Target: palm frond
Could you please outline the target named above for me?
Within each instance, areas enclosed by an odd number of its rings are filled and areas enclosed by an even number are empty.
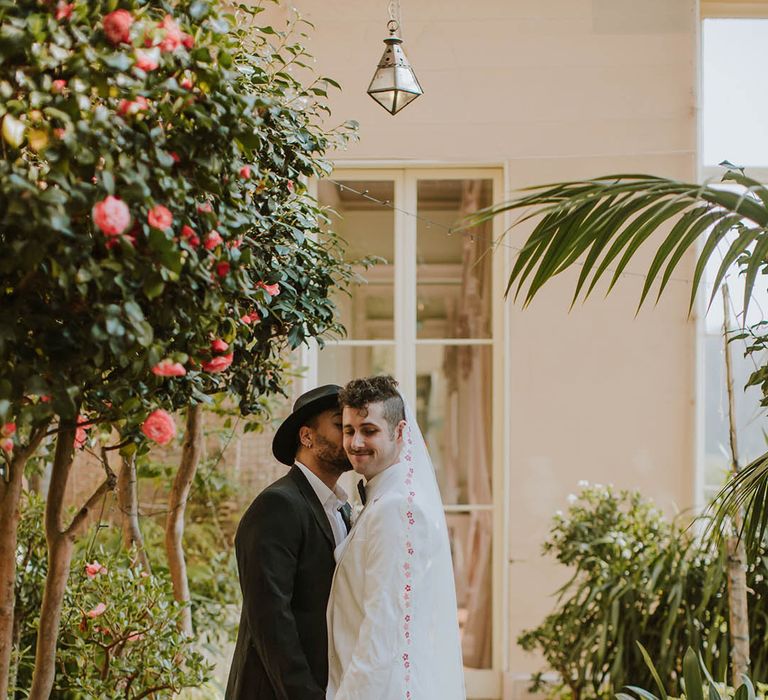
[[[509,212],[523,211],[514,226],[538,217],[535,228],[520,248],[506,290],[527,305],[550,279],[578,263],[581,268],[572,302],[589,296],[601,280],[608,278],[608,291],[614,287],[641,246],[662,226],[671,224],[671,229],[659,247],[647,271],[639,305],[646,301],[654,284],[658,284],[657,302],[686,253],[703,237],[703,243],[697,257],[689,305],[691,310],[708,262],[728,233],[736,229],[739,233],[731,243],[714,278],[715,290],[719,287],[731,264],[749,250],[753,252],[746,264],[744,310],[748,307],[754,283],[768,253],[768,189],[737,170],[729,170],[722,180],[740,184],[744,191],[734,192],[706,184],[694,184],[642,174],[616,174],[590,180],[559,183],[527,188],[520,197],[478,212],[465,222],[468,227]]]
[[[713,517],[707,530],[718,538],[729,531],[736,515],[740,512],[744,513],[743,525],[738,535],[743,538],[750,559],[759,553],[768,528],[768,453],[765,453],[735,474],[721,490],[712,503]]]

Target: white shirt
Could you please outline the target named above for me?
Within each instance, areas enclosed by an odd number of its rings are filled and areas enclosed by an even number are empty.
[[[336,547],[347,537],[347,529],[339,509],[347,502],[348,497],[345,491],[337,484],[332,491],[317,475],[299,461],[294,462],[301,470],[316,494],[328,518],[334,536]]]

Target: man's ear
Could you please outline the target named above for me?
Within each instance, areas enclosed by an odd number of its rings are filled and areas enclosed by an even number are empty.
[[[300,427],[299,432],[299,443],[300,445],[308,448],[312,447],[312,435],[311,428],[305,425]]]
[[[405,427],[406,427],[406,420],[401,420],[398,424],[395,431],[396,439],[398,442],[402,440]]]

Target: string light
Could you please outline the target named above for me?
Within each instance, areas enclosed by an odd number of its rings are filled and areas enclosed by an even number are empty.
[[[445,231],[448,237],[452,237],[454,233],[461,233],[475,242],[475,235],[469,231],[463,231],[462,227],[444,224],[394,205],[388,200],[381,200],[369,194],[369,190],[361,191],[339,181],[330,178],[326,180],[339,187],[340,192],[346,191],[357,195],[371,202],[407,216],[423,223],[427,229],[435,228]],[[519,253],[523,249],[500,240],[488,247],[484,254],[495,247],[501,246]],[[638,277],[647,280],[647,274],[625,270],[621,272],[621,276]],[[692,280],[681,278],[671,277],[669,281],[673,281],[692,285]],[[605,271],[615,273],[615,269],[608,267]],[[575,262],[580,266],[584,266],[583,262]]]

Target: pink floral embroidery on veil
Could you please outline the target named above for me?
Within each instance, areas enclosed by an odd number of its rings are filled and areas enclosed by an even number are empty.
[[[411,644],[411,612],[412,588],[410,582],[412,575],[411,565],[409,559],[414,556],[415,551],[410,534],[415,523],[415,517],[412,509],[415,493],[412,489],[414,473],[412,450],[413,443],[410,426],[406,426],[406,448],[404,459],[408,466],[405,483],[409,488],[409,494],[407,499],[408,509],[405,515],[407,522],[406,530],[407,534],[405,545],[406,558],[402,568],[405,580],[403,588],[403,597],[405,612],[403,619],[403,634],[406,647]],[[409,655],[406,651],[402,656],[406,694],[406,700],[412,700],[412,694],[410,688],[411,675],[410,671],[411,667]]]

